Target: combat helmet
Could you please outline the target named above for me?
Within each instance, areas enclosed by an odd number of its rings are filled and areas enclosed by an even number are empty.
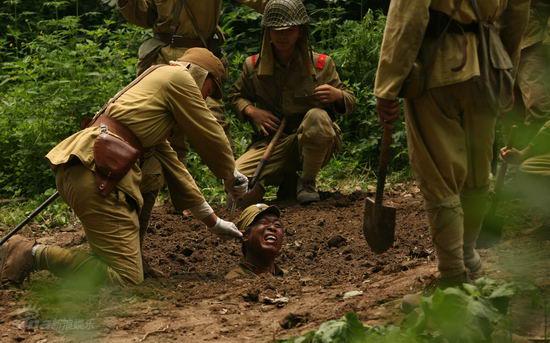
[[[309,23],[309,18],[305,7],[302,0],[270,0],[265,7],[261,25],[265,28],[283,29],[288,27],[304,25]]]

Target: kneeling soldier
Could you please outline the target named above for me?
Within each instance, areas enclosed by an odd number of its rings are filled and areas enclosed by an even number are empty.
[[[139,160],[129,158],[125,172],[114,178],[113,162],[122,162],[119,146],[129,144],[124,149],[131,152],[152,149],[156,159],[160,162],[170,190],[173,202],[181,208],[188,209],[214,233],[226,237],[243,237],[234,224],[218,218],[201,193],[190,174],[178,158],[166,139],[175,127],[185,133],[191,143],[216,176],[223,179],[227,190],[236,197],[243,192],[243,185],[235,186],[235,179],[242,176],[236,169],[229,143],[221,127],[206,106],[204,99],[208,96],[221,97],[221,78],[225,71],[222,62],[206,49],[192,48],[174,64],[150,68],[114,99],[90,126],[59,143],[46,156],[55,172],[57,189],[82,222],[92,253],[86,253],[53,246],[36,245],[34,241],[16,235],[0,248],[0,283],[21,283],[32,270],[46,269],[59,276],[74,276],[89,284],[112,283],[122,285],[140,284],[143,280],[143,274],[138,217],[143,201],[140,191],[141,172]]]
[[[253,144],[237,161],[238,168],[248,177],[252,176],[267,147],[270,137],[277,129],[284,117],[287,123],[284,129],[284,135],[275,146],[269,161],[260,175],[258,185],[250,197],[240,205],[243,206],[260,201],[263,195],[263,188],[261,184],[281,185],[283,179],[295,176],[298,170],[302,171],[296,190],[296,198],[301,204],[320,200],[315,186],[317,173],[330,159],[341,143],[340,130],[330,116],[336,114],[349,114],[355,105],[355,96],[346,90],[337,73],[334,62],[329,56],[312,52],[308,42],[307,24],[309,20],[305,7],[300,0],[271,0],[266,5],[262,22],[264,33],[260,54],[249,57],[244,64],[242,74],[234,86],[233,103],[239,115],[255,124],[258,131]]]

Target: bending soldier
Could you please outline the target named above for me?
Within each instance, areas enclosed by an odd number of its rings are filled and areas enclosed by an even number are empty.
[[[483,28],[491,31],[490,50],[493,57],[498,57],[499,67],[507,72],[518,65],[521,38],[528,19],[529,0],[487,1],[423,0],[419,1],[393,0],[390,5],[381,51],[375,86],[378,113],[383,124],[388,126],[399,117],[399,104],[397,98],[402,91],[410,98],[405,99],[405,118],[411,166],[425,200],[432,238],[437,255],[440,275],[439,286],[459,285],[468,280],[467,271],[473,274],[481,270],[480,256],[475,250],[476,242],[487,207],[490,169],[495,124],[500,103],[491,102],[489,96],[481,96],[494,88],[485,88],[487,79],[479,80],[483,68],[480,63],[483,48],[479,48],[481,35],[479,22],[483,21]],[[415,96],[404,87],[417,59],[424,66],[425,88]],[[512,94],[503,94],[503,100],[512,99]]]
[[[348,91],[340,80],[333,61],[329,56],[312,52],[308,42],[307,24],[309,20],[305,7],[300,0],[272,0],[267,3],[262,20],[264,31],[260,54],[246,58],[241,76],[235,84],[232,96],[234,106],[238,114],[255,124],[257,131],[253,144],[237,161],[238,168],[248,177],[252,177],[272,134],[277,130],[282,118],[286,118],[285,136],[276,144],[269,161],[265,166],[254,189],[240,206],[244,206],[261,201],[264,191],[263,185],[280,185],[284,179],[296,178],[296,171],[302,170],[296,190],[296,198],[301,204],[320,200],[315,185],[318,172],[330,159],[341,143],[340,130],[331,117],[336,114],[346,114],[351,113],[356,102],[353,94]]]
[[[166,64],[181,57],[187,49],[195,47],[207,48],[221,58],[221,45],[223,41],[223,36],[218,26],[223,4],[221,0],[196,1],[170,0],[159,2],[147,0],[118,0],[117,4],[122,14],[130,23],[153,30],[154,36],[143,42],[139,49],[138,56],[138,75],[144,71],[152,65],[161,64]],[[158,161],[148,155],[142,169],[143,179],[141,190],[144,199],[144,203],[140,216],[140,222],[142,237],[146,232],[153,207],[158,193],[165,183],[164,177]],[[222,102],[208,97],[206,101],[207,105],[224,129],[226,135],[230,139],[229,128],[226,122]],[[174,130],[169,139],[171,145],[177,153],[182,162],[188,150],[185,135],[179,130]],[[237,2],[261,12],[268,0],[237,0]]]
[[[173,201],[179,207],[188,209],[213,232],[224,237],[243,237],[234,224],[218,218],[201,193],[191,176],[165,138],[176,126],[185,133],[201,157],[210,167],[216,176],[223,179],[229,192],[238,197],[246,188],[233,185],[238,173],[227,138],[204,102],[207,96],[221,97],[221,80],[225,71],[222,62],[206,49],[195,48],[188,50],[178,62],[150,70],[135,82],[106,109],[91,126],[67,138],[51,150],[46,156],[56,174],[56,184],[60,194],[74,211],[82,223],[91,251],[86,253],[53,246],[35,245],[35,242],[18,235],[11,238],[1,249],[0,282],[21,283],[31,270],[46,269],[59,276],[73,275],[94,284],[106,282],[123,285],[138,284],[143,281],[143,273],[138,218],[143,202],[139,189],[141,173],[139,161],[126,163],[129,170],[114,184],[111,169],[103,170],[104,160],[117,161],[114,149],[104,151],[98,146],[99,138],[128,142],[135,151],[152,149],[166,176]]]

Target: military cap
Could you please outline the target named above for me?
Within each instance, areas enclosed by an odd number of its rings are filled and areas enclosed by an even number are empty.
[[[202,68],[208,72],[212,77],[215,82],[216,86],[213,96],[214,98],[221,99],[222,95],[222,83],[225,76],[225,68],[223,64],[219,58],[215,56],[212,52],[205,48],[189,48],[177,61],[192,63]]]
[[[244,231],[250,226],[259,215],[266,214],[274,214],[278,217],[280,217],[281,213],[279,209],[275,206],[270,206],[262,203],[258,203],[250,206],[243,210],[239,217],[235,223],[239,230]]]

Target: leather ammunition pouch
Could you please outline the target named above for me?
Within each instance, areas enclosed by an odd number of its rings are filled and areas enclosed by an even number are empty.
[[[466,24],[461,23],[453,19],[446,14],[445,13],[430,9],[429,12],[429,20],[424,37],[437,38],[443,34],[448,33],[456,34],[475,33],[479,33],[479,27],[477,22]]]
[[[144,151],[141,144],[133,132],[114,119],[105,115],[100,115],[91,126],[98,126],[102,129],[94,143],[93,152],[95,163],[95,174],[96,184],[100,193],[105,197],[115,188],[118,183],[128,172],[137,161]]]

